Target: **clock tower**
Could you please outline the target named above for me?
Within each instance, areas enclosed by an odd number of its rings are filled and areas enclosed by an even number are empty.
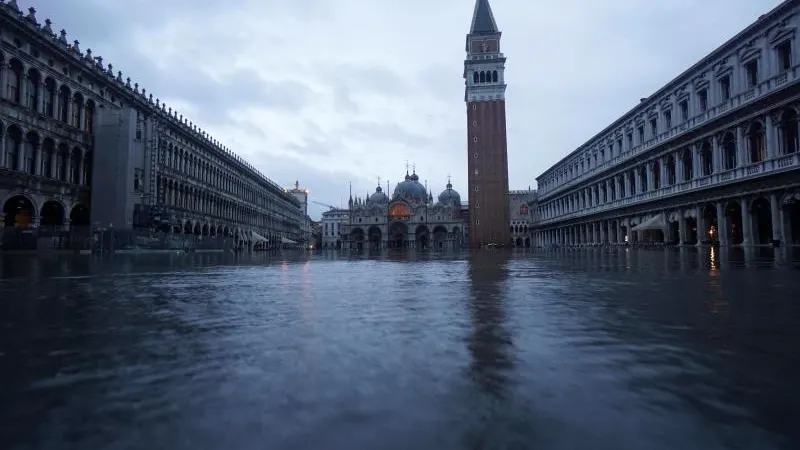
[[[490,243],[510,245],[510,219],[508,193],[509,188],[506,128],[504,71],[506,59],[500,48],[501,33],[498,29],[488,0],[476,0],[470,30],[466,37],[466,56],[463,75],[465,80],[465,100],[467,109],[468,161],[469,245],[473,248]]]

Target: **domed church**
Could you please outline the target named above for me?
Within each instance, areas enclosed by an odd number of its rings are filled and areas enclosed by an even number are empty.
[[[461,248],[466,241],[466,222],[459,193],[453,187],[449,180],[444,191],[439,194],[438,201],[434,202],[434,196],[425,185],[419,182],[419,177],[413,169],[410,175],[407,169],[404,180],[397,184],[390,198],[383,190],[379,183],[374,192],[363,197],[349,197],[349,223],[343,226],[343,248],[355,250],[380,250],[388,248],[412,248],[420,250],[432,249],[439,250]]]

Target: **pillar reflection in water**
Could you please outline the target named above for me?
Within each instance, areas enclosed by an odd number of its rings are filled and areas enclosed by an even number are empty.
[[[508,276],[508,264],[509,255],[503,251],[487,251],[473,253],[468,261],[468,269],[470,284],[468,304],[471,322],[471,330],[467,340],[467,347],[472,358],[469,370],[469,375],[479,388],[490,395],[504,397],[510,372],[514,369],[510,354],[513,343],[505,325],[507,314],[505,309],[507,296],[505,282]]]

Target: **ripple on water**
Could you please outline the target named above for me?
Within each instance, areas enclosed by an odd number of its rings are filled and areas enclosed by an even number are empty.
[[[366,258],[327,255],[227,260],[231,256],[171,255],[166,260],[116,259],[71,268],[67,259],[55,275],[38,280],[33,287],[17,278],[0,282],[0,363],[6,368],[0,394],[5,406],[0,422],[0,438],[12,448],[265,448],[396,449],[525,448],[666,449],[779,448],[797,436],[793,427],[800,415],[800,396],[794,382],[800,372],[793,355],[798,333],[800,287],[785,268],[749,270],[746,262],[716,259],[720,267],[710,272],[694,249],[673,254],[660,252],[500,254]]]

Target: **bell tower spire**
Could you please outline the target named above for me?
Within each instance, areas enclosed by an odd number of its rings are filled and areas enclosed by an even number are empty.
[[[508,194],[508,170],[505,99],[506,86],[504,74],[506,59],[501,50],[501,35],[488,0],[476,0],[469,32],[466,37],[466,57],[464,62],[465,102],[467,107],[469,214],[469,247],[478,247],[489,243],[508,244],[510,237],[509,229],[510,221]]]

